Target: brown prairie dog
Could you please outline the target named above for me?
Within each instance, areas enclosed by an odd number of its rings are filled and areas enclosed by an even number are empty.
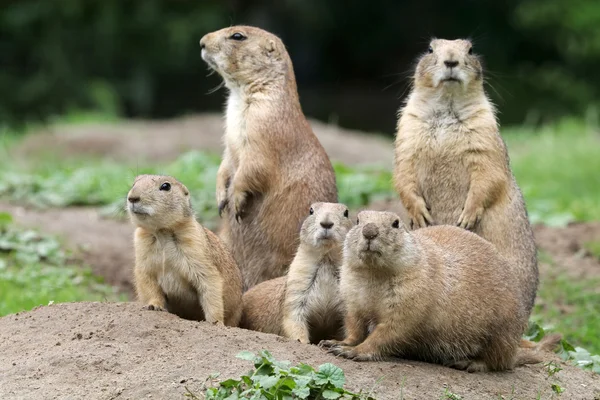
[[[127,198],[128,211],[132,222],[137,228],[134,235],[135,255],[134,279],[136,292],[139,300],[145,304],[148,309],[166,310],[186,319],[200,320],[232,326],[237,326],[241,317],[241,305],[242,289],[241,274],[232,256],[216,235],[202,226],[196,221],[190,201],[189,190],[182,184],[171,176],[141,175],[136,178]]]
[[[358,224],[348,233],[344,247],[344,258],[341,271],[340,290],[347,311],[345,320],[346,336],[343,341],[324,341],[321,346],[330,347],[331,353],[359,361],[379,360],[393,356],[422,360],[471,371],[495,371],[508,370],[525,363],[536,363],[542,360],[539,351],[554,346],[561,337],[550,336],[536,349],[519,349],[522,329],[529,316],[519,305],[517,280],[507,262],[496,250],[492,244],[475,234],[454,226],[435,226],[409,232],[395,213],[387,212],[364,211],[358,214]]]
[[[342,258],[342,246],[346,235],[353,224],[349,217],[348,209],[344,204],[319,202],[311,205],[308,215],[302,225],[300,236],[300,245],[287,275],[258,284],[244,294],[244,310],[241,327],[284,336],[305,343],[318,343],[322,339],[342,338],[342,306],[338,288],[339,270]]]
[[[488,99],[483,87],[483,71],[478,56],[473,54],[471,41],[463,40],[450,40],[434,39],[426,53],[420,57],[414,77],[413,88],[404,107],[400,110],[395,143],[395,162],[394,181],[396,190],[411,219],[413,229],[439,224],[456,225],[472,231],[493,243],[501,254],[508,259],[512,274],[517,278],[522,307],[529,314],[534,303],[538,284],[538,272],[536,248],[523,197],[510,168],[507,149],[500,135],[494,108]]]
[[[229,92],[225,115],[224,154],[217,176],[216,196],[220,212],[225,211],[225,218],[220,235],[232,249],[234,256],[242,271],[245,290],[259,283],[285,274],[298,246],[298,231],[307,210],[313,202],[337,202],[337,191],[334,171],[328,156],[312,130],[301,109],[291,60],[281,40],[269,32],[251,26],[234,26],[206,34],[200,41],[202,57],[212,69],[220,74]]]

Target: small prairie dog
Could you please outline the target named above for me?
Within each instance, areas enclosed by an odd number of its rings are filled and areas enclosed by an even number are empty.
[[[472,232],[450,225],[430,227],[409,232],[395,213],[387,212],[364,211],[358,214],[358,223],[347,235],[341,272],[340,291],[347,311],[345,319],[346,338],[342,341],[325,341],[320,344],[329,348],[331,353],[359,361],[379,360],[394,356],[436,363],[470,371],[495,371],[508,370],[519,364],[542,362],[540,351],[556,344],[560,337],[550,336],[536,348],[520,348],[522,328],[528,317],[518,303],[518,282],[504,258],[500,256],[492,244]]]
[[[216,235],[196,222],[187,187],[171,176],[141,175],[136,178],[127,198],[128,212],[132,222],[137,228],[134,235],[135,255],[134,279],[136,292],[139,300],[152,310],[166,310],[186,319],[201,320],[231,326],[237,326],[241,317],[241,305],[242,291],[241,274],[232,256]]]
[[[349,210],[344,204],[319,202],[311,205],[308,215],[301,227],[299,248],[286,276],[263,282],[250,289],[243,295],[244,309],[241,327],[284,336],[306,344],[311,343],[316,344],[325,339],[343,339],[342,323],[343,319],[342,305],[339,294],[339,270],[342,258],[342,247],[346,234],[353,225],[349,217]]]
[[[405,106],[400,110],[395,143],[395,160],[394,181],[396,190],[411,219],[411,228],[416,229],[431,225],[455,225],[472,231],[493,243],[501,254],[508,259],[511,272],[517,279],[521,305],[528,314],[531,310],[535,300],[538,283],[538,269],[535,243],[522,194],[511,171],[507,149],[499,131],[494,108],[488,99],[483,87],[483,70],[478,56],[473,54],[471,41],[464,40],[449,40],[435,39],[430,44],[428,51],[420,57],[414,77],[413,87]]]
[[[202,57],[211,68],[220,74],[229,92],[225,115],[224,151],[221,164],[217,174],[216,197],[220,213],[226,212],[219,236],[229,245],[242,271],[245,290],[263,281],[285,275],[298,245],[298,230],[303,220],[305,211],[315,202],[337,202],[337,191],[334,170],[326,153],[303,114],[299,100],[292,63],[283,43],[277,36],[256,27],[244,26],[232,26],[205,35],[200,41]]]

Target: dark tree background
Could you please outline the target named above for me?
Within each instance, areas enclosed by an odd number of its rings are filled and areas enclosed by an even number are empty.
[[[206,94],[220,82],[217,76],[206,77],[207,69],[200,57],[199,39],[204,33],[234,24],[248,24],[261,27],[279,35],[287,46],[294,63],[302,104],[307,115],[324,120],[334,120],[347,127],[393,133],[396,111],[406,93],[415,58],[426,49],[430,37],[450,38],[469,37],[475,41],[475,50],[484,57],[488,81],[487,91],[501,111],[500,117],[502,124],[535,123],[550,121],[564,115],[581,115],[597,105],[600,88],[600,0],[420,0],[410,1],[362,0],[199,1],[181,0],[20,0],[0,2],[0,124],[17,124],[58,114],[74,109],[100,109],[128,117],[163,118],[196,112],[221,110],[225,93]]]

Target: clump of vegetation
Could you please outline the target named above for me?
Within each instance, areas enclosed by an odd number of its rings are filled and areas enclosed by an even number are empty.
[[[579,347],[575,347],[563,338],[560,343],[558,354],[562,360],[571,362],[574,365],[586,370],[590,370],[596,373],[600,373],[600,355],[593,355],[586,349]],[[537,342],[541,340],[546,334],[546,330],[536,322],[530,320],[528,329],[524,336],[525,339]],[[556,364],[552,363],[546,365],[549,376],[551,376],[560,371],[560,369]]]
[[[48,304],[52,302],[95,301],[124,299],[111,287],[103,283],[101,279],[92,275],[91,270],[74,266],[67,253],[62,249],[60,243],[55,239],[32,230],[21,229],[13,225],[11,215],[6,213],[0,213],[0,316],[31,309],[37,306]]]
[[[206,388],[201,397],[209,400],[246,398],[251,399],[265,399],[269,400],[290,399],[333,400],[337,399],[374,400],[369,394],[355,393],[344,389],[345,377],[343,370],[330,363],[323,364],[316,370],[309,365],[301,363],[293,367],[288,361],[277,361],[270,352],[263,350],[257,355],[248,351],[244,351],[238,354],[237,357],[254,363],[254,368],[238,379],[229,379],[219,382],[218,386]],[[187,389],[186,396],[195,399],[201,398]],[[208,380],[215,380],[220,374],[212,374]]]

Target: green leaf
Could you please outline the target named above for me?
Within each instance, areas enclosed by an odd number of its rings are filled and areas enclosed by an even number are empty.
[[[239,399],[239,395],[237,390],[233,390],[231,394],[223,399],[226,400],[235,400]]]
[[[293,389],[292,392],[293,394],[302,399],[303,399],[307,398],[310,394],[310,388],[306,386],[302,387],[298,387]]]
[[[574,345],[573,347],[569,342],[568,343],[565,339],[561,339],[561,342],[560,342],[564,350],[569,351],[575,351]]]
[[[260,354],[259,355],[264,359],[262,360],[269,362],[267,363],[272,364],[276,362],[276,361],[272,355],[268,350],[261,350]]]
[[[529,324],[526,333],[522,336],[526,339],[532,341],[538,342],[543,338],[545,334],[544,330],[540,325],[533,321],[529,321]]]
[[[6,212],[0,212],[0,227],[3,227],[8,225],[12,223],[13,222],[13,218],[12,215]]]
[[[233,379],[229,379],[220,383],[220,386],[225,388],[229,388],[239,386],[241,382],[241,381]]]
[[[289,388],[291,390],[298,386],[295,380],[291,377],[286,377],[280,381],[279,388],[280,390],[284,390],[287,388]],[[307,385],[303,385],[301,386],[305,386]]]
[[[554,392],[558,394],[560,394],[566,390],[562,388],[562,387],[557,384],[552,384],[551,387]]]
[[[253,353],[249,351],[242,351],[236,355],[236,357],[247,361],[251,361],[254,362],[256,358],[256,355]]]
[[[298,375],[310,375],[315,372],[313,367],[309,365],[302,363],[300,363],[300,364],[290,369],[291,372]]]
[[[330,363],[327,363],[320,366],[316,375],[315,380],[316,385],[322,385],[328,382],[332,384],[338,388],[342,388],[345,383],[345,379],[344,372],[338,367]]]
[[[342,395],[340,393],[330,390],[324,390],[322,394],[322,397],[326,399],[330,399],[333,400],[338,398]]]
[[[257,381],[256,379],[256,381],[263,389],[267,390],[271,388],[276,385],[279,381],[280,377],[278,376],[259,376]]]

